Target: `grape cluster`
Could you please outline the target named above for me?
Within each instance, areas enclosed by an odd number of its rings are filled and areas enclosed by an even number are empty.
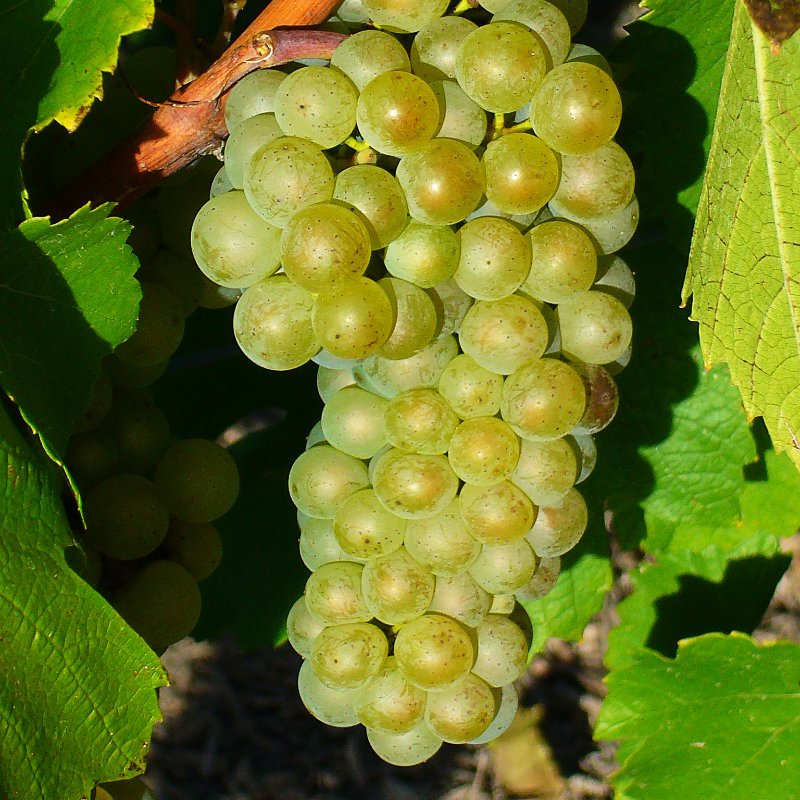
[[[443,742],[485,742],[505,731],[516,711],[514,682],[525,669],[531,639],[527,616],[519,604],[546,595],[558,577],[561,556],[577,544],[587,524],[587,507],[575,485],[588,476],[596,463],[593,436],[611,421],[618,405],[614,375],[630,358],[633,275],[615,252],[632,237],[638,217],[631,161],[614,140],[623,107],[603,56],[570,40],[586,16],[586,0],[479,0],[482,7],[447,16],[448,0],[365,0],[345,3],[339,14],[357,29],[334,52],[331,63],[253,73],[234,87],[227,102],[225,163],[192,227],[192,248],[200,269],[220,286],[243,290],[234,314],[234,334],[245,355],[266,369],[287,370],[315,360],[324,410],[288,480],[298,512],[301,556],[312,573],[287,622],[289,641],[305,659],[299,674],[299,693],[312,715],[333,726],[365,725],[374,751],[393,764],[410,765],[431,756]],[[381,28],[359,29],[368,20]]]

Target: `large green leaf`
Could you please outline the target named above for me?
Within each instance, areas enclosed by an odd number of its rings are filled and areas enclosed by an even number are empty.
[[[792,36],[776,53],[765,36],[752,22],[742,1],[738,1],[728,50],[712,147],[698,213],[683,297],[693,294],[692,315],[700,324],[700,337],[706,364],[729,363],[733,382],[740,388],[748,415],[763,416],[777,450],[787,450],[800,466],[800,246],[800,196],[797,191],[797,177],[800,172],[800,128],[796,114],[800,105],[800,36]]]
[[[595,730],[597,738],[622,740],[618,754],[621,767],[613,779],[619,800],[684,800],[688,798],[727,800],[734,798],[794,798],[800,785],[800,760],[797,756],[797,743],[800,738],[800,646],[788,642],[759,647],[747,636],[711,634],[682,643],[674,661],[641,649],[628,666],[611,674],[607,680],[609,690]]]
[[[158,659],[102,598],[67,567],[65,552],[73,545],[68,523],[57,493],[53,465],[33,451],[13,425],[5,411],[0,408],[0,470],[3,477],[0,498],[0,752],[0,796],[13,800],[77,800],[88,795],[94,782],[128,777],[143,770],[152,726],[160,718],[155,689],[167,681]]]

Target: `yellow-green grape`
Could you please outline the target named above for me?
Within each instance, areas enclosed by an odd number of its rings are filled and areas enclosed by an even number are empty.
[[[527,133],[511,133],[501,137],[487,145],[483,160],[486,173],[486,196],[502,212],[517,215],[535,213],[553,197],[559,184],[560,170],[558,158],[543,140]]]
[[[289,489],[293,502],[304,514],[323,519],[333,519],[339,506],[353,493],[369,485],[367,469],[363,462],[328,445],[318,445],[301,454],[294,463],[289,473]]]
[[[231,132],[225,144],[224,157],[224,165],[225,173],[233,188],[242,190],[246,165],[257,149],[285,135],[278,123],[273,113],[264,113],[246,119]]]
[[[276,92],[282,81],[286,78],[286,74],[276,69],[261,69],[251,73],[238,81],[228,95],[225,104],[225,119],[228,130],[232,132],[245,120],[256,115],[273,112],[274,108],[273,100]]]
[[[517,23],[499,22],[482,26],[468,35],[461,45],[456,62],[456,77],[461,88],[481,107],[493,113],[504,113],[516,111],[526,105],[534,95],[547,69],[547,53],[537,36]]]
[[[560,303],[577,292],[589,289],[595,279],[597,271],[597,254],[591,239],[578,225],[562,220],[549,220],[533,227],[527,235],[531,248],[531,270],[522,288],[530,296],[549,303]]]
[[[168,558],[186,568],[195,580],[201,581],[210,576],[217,568],[221,562],[223,551],[222,541],[215,527],[207,523],[189,523],[174,519],[170,523],[164,542],[165,552]]]
[[[168,365],[168,359],[151,365],[132,365],[112,354],[103,359],[103,369],[108,375],[112,384],[116,387],[124,389],[138,389],[148,387],[162,376]]]
[[[180,301],[167,289],[161,285],[148,282],[141,282],[142,296],[136,330],[130,338],[118,346],[114,352],[119,359],[136,366],[146,366],[162,362],[170,357],[178,347],[183,337],[184,329],[184,314]]]
[[[362,579],[362,589],[367,606],[378,620],[389,625],[401,625],[419,617],[428,609],[434,593],[435,579],[431,572],[412,558],[403,546],[392,552],[370,560],[365,564]]]
[[[298,676],[298,690],[301,700],[308,711],[318,720],[333,727],[350,727],[358,724],[358,720],[353,707],[354,689],[334,689],[327,686],[317,677],[310,662],[305,660],[300,668]]]
[[[152,552],[163,540],[169,524],[169,513],[159,494],[159,490],[153,482],[143,477],[126,472],[108,478],[94,486],[85,497],[83,510],[87,528],[86,536],[89,543],[103,554],[116,559],[127,560],[140,558]]]
[[[421,29],[414,38],[410,51],[410,61],[413,72],[429,83],[456,77],[456,57],[463,42],[478,26],[473,22],[463,17],[455,16],[445,16],[431,22]]]
[[[576,545],[585,531],[588,521],[588,513],[585,501],[579,491],[573,487],[555,504],[540,507],[536,522],[525,538],[539,557],[554,557],[563,555]]]
[[[441,116],[441,123],[436,133],[437,137],[457,140],[474,149],[483,143],[487,129],[487,119],[486,114],[477,103],[468,96],[455,81],[434,81],[431,85],[440,108]],[[454,17],[448,19],[460,19]]]
[[[502,298],[511,294],[523,284],[530,270],[530,244],[512,222],[496,217],[479,217],[464,224],[458,232],[460,243],[460,260],[453,279],[465,292],[476,299],[489,300]]]
[[[580,453],[581,469],[576,483],[580,483],[590,476],[596,465],[597,457],[597,448],[592,435],[580,433],[574,430],[570,439],[578,449]]]
[[[518,487],[535,503],[539,505],[555,502],[567,492],[575,483],[579,474],[580,464],[577,452],[567,438],[558,438],[547,441],[531,441],[525,440],[521,442],[520,457],[516,467],[509,480]]]
[[[431,517],[444,510],[455,497],[458,489],[458,479],[445,456],[407,453],[392,448],[380,457],[375,466],[373,485],[376,495],[385,508],[401,517],[415,519]]]
[[[306,607],[305,596],[301,596],[294,604],[290,610],[286,621],[287,637],[290,644],[297,653],[305,658],[310,657],[313,641],[326,626],[313,617]]]
[[[327,403],[334,394],[347,387],[355,385],[355,381],[352,369],[348,368],[337,369],[320,366],[317,373],[317,387],[319,395],[323,402]]]
[[[352,622],[325,628],[314,640],[309,661],[320,681],[331,688],[340,689],[351,689],[359,687],[379,672],[388,655],[388,643],[385,635],[377,626],[364,622]]]
[[[571,46],[571,32],[569,22],[559,8],[548,0],[509,0],[492,18],[492,22],[514,22],[522,24],[534,32],[544,44],[549,58],[548,69],[563,63]]]
[[[622,209],[607,215],[596,217],[587,217],[574,214],[554,199],[550,201],[549,206],[550,210],[555,217],[563,217],[579,225],[591,235],[599,252],[605,254],[614,253],[628,243],[635,233],[639,218],[639,204],[635,195],[630,203]]]
[[[103,430],[96,429],[82,434],[75,435],[70,438],[65,457],[65,462],[70,474],[82,492],[87,491],[91,486],[120,471],[120,459],[118,445],[111,435]]]
[[[457,500],[453,500],[443,511],[429,518],[409,520],[405,533],[405,547],[414,559],[437,576],[450,576],[463,573],[477,558],[481,546],[468,532]]]
[[[524,439],[548,439],[560,437],[569,432],[583,415],[586,403],[586,392],[583,381],[574,368],[565,363],[552,358],[544,358],[523,367],[508,377],[504,383],[501,410],[502,418]]]
[[[396,551],[403,544],[407,522],[393,514],[381,505],[372,489],[362,489],[348,497],[337,510],[333,525],[333,530],[338,544],[344,552],[352,557],[360,559],[374,559]]]
[[[588,11],[588,0],[550,0],[550,2],[564,14],[569,24],[571,32],[573,35],[579,31],[586,19]]]
[[[503,687],[500,691],[500,700],[498,710],[493,720],[482,734],[469,741],[470,744],[486,744],[496,739],[510,727],[516,716],[519,703],[517,691],[514,685],[510,684]]]
[[[558,152],[573,155],[588,153],[609,143],[619,129],[622,113],[622,104],[619,92],[612,78],[600,67],[580,61],[570,61],[556,67],[546,75],[531,104],[531,123],[536,134]]]
[[[459,497],[461,512],[470,535],[480,542],[490,544],[507,544],[520,540],[527,534],[534,522],[536,515],[536,511],[531,501],[524,492],[508,480],[491,486],[478,486],[466,484],[461,490]]]
[[[313,330],[319,342],[331,353],[342,358],[361,359],[368,357],[384,344],[390,336],[394,322],[394,315],[391,303],[384,290],[375,282],[367,278],[361,277],[317,296],[312,315]]]
[[[105,371],[100,370],[96,381],[90,391],[87,403],[82,414],[75,423],[73,427],[73,433],[84,433],[96,428],[106,417],[111,407],[113,390],[111,382]]]
[[[165,416],[155,403],[147,389],[133,392],[115,393],[104,428],[114,439],[117,444],[120,463],[123,471],[149,475],[170,444],[169,424]]]
[[[466,571],[455,575],[441,576],[437,577],[435,590],[429,611],[439,613],[453,618],[467,626],[474,628],[488,614],[492,604],[491,595],[481,588]]]
[[[632,336],[632,323],[628,312],[623,304],[616,298],[601,291],[585,291],[575,293],[558,305],[557,311],[561,340],[561,351],[570,358],[592,364],[609,364],[622,356],[630,345]]]
[[[241,191],[232,191],[208,201],[199,212],[192,227],[191,240],[194,257],[201,271],[211,280],[219,285],[231,288],[245,288],[275,273],[280,266],[280,249],[281,231],[254,213]]]
[[[355,23],[359,25],[363,25],[369,22],[368,12],[364,4],[363,0],[344,0],[338,6],[336,10],[336,18],[347,23]]]
[[[408,72],[395,70],[383,73],[372,79],[362,90],[357,103],[357,118],[359,131],[372,148],[387,155],[402,156],[415,151],[429,140],[435,133],[439,123],[439,107],[432,90],[422,79]]]
[[[222,287],[212,281],[203,274],[201,275],[203,284],[199,303],[200,307],[210,309],[219,309],[226,308],[236,303],[241,296],[243,290],[236,288],[232,288]]]
[[[442,740],[434,734],[423,720],[407,732],[399,734],[389,733],[367,728],[367,737],[370,745],[376,754],[383,760],[390,764],[397,766],[412,766],[428,760],[441,748]]]
[[[335,183],[332,167],[321,148],[312,142],[298,137],[281,137],[259,148],[247,162],[243,186],[247,199],[254,211],[268,222],[278,227],[284,227],[295,212],[311,204],[331,200]]]
[[[490,614],[476,628],[478,647],[476,659],[472,672],[491,686],[498,688],[511,683],[521,676],[526,669],[528,656],[528,643],[524,633],[513,621],[506,616]]]
[[[222,516],[233,506],[239,491],[239,473],[233,457],[221,446],[210,440],[196,438],[174,442],[161,458],[155,470],[155,482],[171,515],[184,521],[198,523],[212,521]]]
[[[395,322],[390,336],[377,352],[380,356],[392,359],[404,359],[414,355],[430,344],[436,332],[438,320],[434,303],[425,290],[407,281],[394,277],[385,277],[378,282],[392,304]]]
[[[534,362],[542,356],[546,349],[550,338],[547,323],[541,311],[528,299],[519,295],[512,295],[491,302],[479,301],[470,308],[461,326],[460,341],[463,350],[482,368],[504,375],[510,375],[525,365]]]
[[[219,170],[213,180],[209,192],[209,199],[212,199],[217,196],[225,193],[235,188],[231,182],[227,173],[224,164]]]
[[[362,30],[349,36],[338,45],[331,58],[331,65],[340,70],[361,90],[375,77],[388,71],[410,71],[411,65],[405,49],[398,39],[385,32],[377,30]]]
[[[516,600],[514,594],[508,594],[506,595],[497,595],[493,596],[490,611],[491,614],[501,614],[507,616],[513,612],[516,607]]]
[[[470,568],[469,573],[482,588],[491,594],[510,594],[528,583],[533,575],[537,564],[537,557],[531,546],[524,538],[515,542],[498,545],[484,544],[478,559]]]
[[[575,62],[591,64],[601,69],[610,76],[613,77],[611,68],[606,58],[598,51],[594,48],[584,44],[574,43],[567,57],[566,62]]]
[[[467,294],[451,279],[432,287],[429,292],[437,308],[437,313],[440,322],[439,337],[444,339],[459,330],[464,317],[475,300]]]
[[[366,164],[346,168],[337,175],[334,193],[334,198],[349,207],[360,215],[368,230],[373,250],[385,247],[400,235],[408,221],[408,212],[404,193],[397,179],[390,173],[380,167]]]
[[[626,308],[630,308],[635,297],[636,291],[634,274],[628,265],[618,256],[604,256],[599,262],[595,281],[593,287],[617,298]]]
[[[584,379],[587,389],[587,398],[586,409],[582,417],[575,427],[575,433],[595,434],[607,427],[616,415],[619,405],[619,392],[616,383],[608,370],[601,366],[592,364],[584,364],[576,367]]]
[[[313,618],[325,625],[337,625],[353,622],[365,622],[373,617],[366,605],[362,590],[362,576],[363,568],[361,564],[348,561],[338,561],[322,565],[309,576],[305,589],[306,607]]]
[[[191,632],[199,620],[201,608],[201,595],[196,581],[185,568],[169,560],[156,560],[148,563],[112,597],[112,601],[116,610],[153,650],[159,653]]]
[[[423,720],[427,693],[408,682],[401,670],[397,666],[394,656],[390,656],[386,660],[381,670],[365,684],[356,690],[353,700],[353,706],[359,721],[368,728],[386,733],[402,734],[410,730]]]
[[[495,415],[499,411],[504,377],[481,366],[470,355],[462,354],[455,357],[446,367],[440,379],[438,390],[461,419]]]
[[[497,712],[498,701],[491,687],[483,680],[475,674],[469,674],[455,685],[429,693],[425,714],[425,720],[433,732],[447,742],[458,744],[467,742],[483,733],[489,725]]]
[[[505,480],[513,471],[518,461],[520,445],[518,437],[506,422],[496,417],[477,417],[462,421],[451,438],[448,456],[450,464],[459,478],[467,483],[479,486],[490,486]]]
[[[422,288],[431,288],[450,279],[456,270],[460,253],[460,246],[458,237],[451,227],[427,225],[412,220],[398,237],[389,244],[385,252],[384,261],[387,271],[394,276],[410,282]]]
[[[458,681],[468,674],[474,662],[475,652],[470,635],[462,624],[446,616],[429,613],[402,626],[395,637],[394,654],[397,664],[411,683],[423,689],[439,691]]]
[[[322,428],[326,441],[338,449],[361,460],[370,458],[388,443],[384,429],[384,413],[388,404],[385,399],[356,386],[348,386],[335,393],[326,404],[322,413]]]
[[[276,120],[285,135],[300,137],[311,141],[326,149],[339,145],[349,136],[355,126],[358,89],[345,73],[334,67],[307,66],[290,73],[277,89],[274,98],[274,108]]]
[[[625,208],[633,198],[635,176],[630,159],[621,147],[613,141],[586,154],[562,156],[562,167],[561,180],[553,199],[561,208],[578,217],[592,218],[611,215]]]
[[[198,307],[202,293],[203,275],[191,258],[161,249],[152,260],[141,266],[137,273],[137,277],[141,280],[159,284],[170,290],[180,302],[187,317]]]
[[[403,32],[416,32],[444,14],[449,4],[448,0],[364,0],[364,4],[373,23],[394,31]]]
[[[246,290],[237,303],[233,320],[234,335],[239,346],[247,357],[257,364],[267,369],[282,371],[292,369],[306,363],[321,347],[313,329],[312,318],[315,298],[313,294],[295,284],[285,275],[273,275],[251,286]]]
[[[458,418],[445,399],[436,390],[428,388],[420,388],[406,391],[394,397],[386,407],[385,418],[386,437],[391,445],[404,451],[428,454],[443,454],[448,450],[450,439],[459,423]]]
[[[522,601],[536,600],[547,595],[554,587],[559,577],[561,561],[560,557],[542,557],[539,562],[533,576],[528,583],[516,590],[515,596]]]
[[[333,521],[329,519],[321,519],[307,516],[300,525],[299,551],[302,560],[306,567],[312,572],[325,564],[337,561],[348,560],[345,556],[334,532]]]

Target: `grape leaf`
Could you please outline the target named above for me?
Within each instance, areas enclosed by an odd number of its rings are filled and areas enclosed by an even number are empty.
[[[729,363],[733,383],[740,389],[749,416],[763,416],[777,451],[786,450],[800,467],[800,246],[800,197],[797,192],[797,176],[800,170],[800,36],[785,40],[778,53],[749,17],[742,0],[737,1],[711,151],[697,217],[683,299],[692,295],[692,317],[700,323],[700,338],[706,364]]]
[[[125,242],[130,228],[127,222],[109,217],[110,204],[93,210],[84,207],[67,220],[52,226],[47,219],[34,218],[0,236],[0,385],[18,404],[27,422],[40,436],[49,455],[60,462],[74,422],[85,409],[92,385],[98,377],[101,358],[130,336],[135,326],[141,292],[134,275],[139,263]]]
[[[619,800],[683,800],[696,797],[712,800],[753,797],[787,798],[796,796],[800,773],[797,743],[800,732],[800,646],[788,642],[759,647],[748,636],[712,634],[682,642],[674,661],[647,650],[638,650],[630,664],[607,677],[608,692],[595,729],[597,739],[621,739],[618,757],[621,767],[612,779]]]
[[[0,408],[0,468],[3,478],[0,510],[0,731],[0,796],[13,800],[77,800],[88,795],[94,782],[129,777],[142,771],[153,724],[160,719],[155,689],[167,681],[157,657],[98,594],[67,567],[65,553],[73,544],[64,509],[59,500],[53,465],[29,447],[4,410]]]

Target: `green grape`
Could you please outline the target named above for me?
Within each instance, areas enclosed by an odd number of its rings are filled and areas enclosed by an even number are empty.
[[[502,396],[503,376],[482,367],[470,355],[462,354],[455,357],[446,367],[441,377],[438,388],[440,393],[447,401],[458,416],[462,419],[486,416],[493,416],[499,411]]]
[[[547,68],[547,53],[537,36],[516,23],[498,22],[482,26],[468,35],[461,45],[456,62],[456,77],[461,88],[482,108],[494,113],[504,113],[516,111],[526,105],[534,95],[541,82]]]
[[[412,71],[428,83],[456,77],[456,57],[463,42],[469,34],[476,30],[478,26],[473,22],[463,17],[455,16],[444,16],[431,22],[421,29],[414,38],[410,51],[410,60]]]
[[[305,449],[307,450],[321,443],[328,444],[323,431],[321,421],[318,421],[309,432],[306,438],[306,444]]]
[[[537,557],[529,543],[524,539],[513,542],[499,545],[484,544],[479,557],[469,570],[470,574],[481,587],[491,594],[507,594],[512,593],[529,582],[536,568]]]
[[[401,517],[416,519],[431,517],[442,511],[455,498],[458,487],[458,479],[445,456],[407,453],[392,448],[376,462],[373,478],[373,487],[379,500],[388,510]]]
[[[95,800],[145,800],[145,796],[147,792],[147,787],[140,778],[129,779],[98,784],[95,788]],[[147,797],[151,797],[148,792]]]
[[[612,70],[606,58],[596,49],[587,45],[578,43],[574,43],[567,57],[566,62],[574,62],[591,64],[601,69],[607,74],[613,78]]]
[[[333,521],[329,519],[321,519],[307,516],[300,527],[299,551],[302,560],[306,567],[312,572],[325,564],[348,559],[344,555],[334,532]]]
[[[580,467],[576,451],[564,437],[545,441],[522,441],[519,461],[509,480],[523,491],[535,503],[539,505],[555,502],[567,492],[576,482]]]
[[[111,407],[112,399],[112,384],[107,374],[102,369],[90,391],[87,403],[82,414],[75,423],[73,427],[73,433],[84,433],[97,428],[106,417]]]
[[[544,557],[540,559],[537,568],[529,582],[514,592],[516,597],[523,601],[535,600],[545,596],[553,589],[559,577],[561,560],[559,556],[554,557]]]
[[[128,237],[127,242],[139,259],[141,264],[145,264],[156,255],[161,247],[161,235],[159,217],[151,203],[139,202],[118,213],[132,224],[132,229]]]
[[[199,620],[201,608],[201,595],[196,581],[185,568],[169,560],[155,560],[147,563],[112,598],[114,608],[154,651],[161,652],[190,633]]]
[[[631,343],[632,327],[630,316],[622,303],[614,297],[601,291],[578,291],[558,305],[557,311],[561,338],[561,351],[570,358],[592,364],[609,364],[622,356]]]
[[[223,552],[222,542],[216,528],[208,523],[189,523],[174,519],[170,523],[164,542],[165,552],[168,558],[186,568],[196,581],[201,581],[210,576],[220,564]]]
[[[454,575],[437,577],[435,590],[429,611],[445,615],[457,620],[467,626],[473,628],[479,624],[487,615],[492,604],[492,598],[485,590],[481,588],[467,572]]]
[[[441,748],[442,740],[432,733],[425,722],[421,721],[416,726],[401,734],[388,733],[367,728],[367,737],[371,747],[380,758],[390,764],[397,766],[411,766],[422,763],[430,758]]]
[[[459,498],[461,512],[470,535],[480,542],[490,544],[508,544],[523,538],[527,534],[534,522],[536,515],[535,508],[525,493],[510,481],[506,480],[491,486],[477,486],[468,484],[462,487]]]
[[[516,716],[519,703],[517,692],[513,685],[507,685],[501,688],[499,707],[493,720],[482,734],[470,740],[469,744],[486,744],[496,739],[510,727]]]
[[[170,433],[168,421],[162,411],[158,408],[147,390],[140,390],[135,392],[115,393],[114,398],[104,428],[114,439],[117,445],[120,463],[122,471],[138,473],[143,475],[150,474],[170,444]]]
[[[563,63],[571,47],[571,32],[569,23],[557,5],[545,0],[509,0],[492,18],[493,23],[504,21],[520,23],[534,32],[544,45],[548,56],[548,69]]]
[[[469,672],[474,662],[475,652],[470,635],[458,621],[442,615],[429,613],[402,626],[395,637],[394,654],[398,666],[403,672],[410,683],[423,689],[439,691],[465,677]]]
[[[394,156],[402,156],[417,150],[434,135],[439,123],[439,107],[432,90],[422,79],[408,72],[393,70],[374,77],[363,89],[358,99],[357,110],[358,127],[361,134],[371,147],[381,153]]]
[[[477,558],[481,545],[469,534],[460,510],[458,501],[454,499],[444,510],[429,518],[410,520],[405,531],[405,547],[414,559],[432,572],[435,576],[451,576],[463,573]]]
[[[553,197],[559,184],[560,174],[559,160],[547,144],[537,137],[527,133],[509,133],[487,144],[483,160],[486,173],[486,196],[502,212],[515,215],[536,213]]]
[[[137,278],[142,281],[160,284],[169,290],[181,303],[185,316],[189,316],[199,305],[202,293],[203,275],[190,258],[175,254],[167,250],[160,250],[155,257],[141,267],[137,273]]]
[[[225,104],[225,119],[228,130],[232,132],[246,119],[260,114],[269,113],[274,110],[274,99],[276,91],[287,75],[276,69],[261,69],[251,73],[238,81],[228,95]]]
[[[331,200],[335,183],[332,167],[319,146],[302,138],[294,137],[281,137],[260,147],[247,162],[243,186],[247,199],[254,211],[268,222],[278,227],[284,227],[295,212],[311,204]]]
[[[461,289],[474,298],[485,300],[495,300],[508,296],[518,289],[525,280],[531,267],[530,245],[520,231],[509,221],[495,217],[480,217],[464,224],[458,232],[460,243],[460,258],[454,279]]]
[[[369,16],[367,10],[364,5],[364,0],[343,0],[336,10],[336,18],[348,23],[355,23],[358,25],[366,25],[369,21]]]
[[[527,235],[531,248],[531,270],[523,286],[523,291],[535,298],[550,303],[560,303],[575,293],[589,288],[595,279],[597,271],[597,255],[591,239],[580,227],[564,220],[549,220],[533,227]]]
[[[592,435],[580,433],[574,430],[573,431],[571,438],[575,446],[579,449],[581,457],[581,468],[576,483],[580,483],[590,476],[596,465],[597,457],[597,449]]]
[[[289,473],[289,488],[292,499],[296,506],[307,515],[324,519],[333,519],[339,506],[353,493],[368,486],[367,469],[361,461],[328,445],[318,445],[300,455],[294,463]]]
[[[331,688],[340,689],[351,689],[359,687],[379,672],[388,655],[388,643],[385,635],[377,626],[364,622],[352,622],[325,628],[314,640],[309,661],[320,681]]]
[[[325,440],[338,449],[361,460],[370,458],[388,443],[384,429],[384,413],[388,405],[385,399],[356,386],[348,386],[335,393],[326,404],[322,413],[322,428]]]
[[[588,12],[588,0],[550,0],[550,2],[564,14],[569,24],[571,32],[573,35],[579,31],[585,22]]]
[[[158,284],[141,282],[142,296],[136,330],[130,338],[118,346],[114,352],[119,359],[135,366],[147,366],[162,362],[170,357],[180,345],[184,331],[184,313],[179,300],[166,288]]]
[[[582,379],[575,369],[565,363],[552,358],[544,358],[521,368],[506,379],[503,389],[501,412],[503,419],[524,439],[551,439],[564,435],[579,421],[585,409],[586,393]]]
[[[222,287],[212,281],[203,274],[201,276],[203,285],[199,303],[200,307],[210,309],[219,309],[226,308],[236,303],[242,295],[242,290],[237,288],[232,288]]]
[[[391,359],[403,359],[413,356],[431,343],[436,332],[438,321],[434,302],[424,290],[410,282],[394,277],[385,277],[378,282],[392,304],[395,322],[390,336],[377,352],[380,356]]]
[[[355,380],[353,376],[353,372],[351,368],[336,369],[323,366],[319,366],[317,374],[317,387],[319,395],[323,402],[327,403],[334,394],[347,387],[355,385]]]
[[[587,154],[611,142],[619,127],[622,113],[622,105],[619,92],[612,78],[600,67],[580,61],[571,61],[556,67],[546,75],[531,104],[531,123],[536,134],[559,153],[572,155]]]
[[[169,524],[169,514],[155,484],[144,477],[127,473],[121,473],[106,479],[92,487],[84,499],[83,511],[87,529],[87,541],[100,552],[115,559],[128,560],[140,558],[152,552],[163,540]]]
[[[354,689],[334,689],[327,686],[317,677],[310,662],[305,660],[300,668],[298,676],[298,690],[301,700],[308,711],[318,720],[333,727],[350,727],[358,724],[358,720],[353,707]]]
[[[405,193],[410,215],[417,221],[433,225],[449,225],[463,220],[479,203],[485,187],[485,175],[481,163],[468,146],[456,140],[437,138],[424,144],[401,160],[397,168],[396,176]]]
[[[364,567],[362,579],[362,589],[368,608],[379,621],[389,625],[402,625],[423,615],[432,601],[435,585],[435,578],[431,572],[412,558],[403,546],[393,552],[369,560]]]
[[[401,734],[410,730],[422,721],[426,702],[426,693],[408,682],[402,672],[397,666],[394,656],[390,656],[386,660],[381,670],[365,684],[357,689],[354,695],[353,706],[359,721],[368,728],[385,733]]]
[[[312,315],[313,330],[319,342],[334,355],[344,358],[363,359],[375,352],[389,339],[394,323],[394,314],[390,300],[379,284],[367,278],[361,277],[317,296]]]
[[[416,32],[444,14],[449,4],[449,0],[364,0],[364,4],[373,23],[394,31],[405,32]]]
[[[65,462],[70,475],[82,492],[85,492],[95,484],[119,472],[121,468],[118,445],[111,435],[105,431],[96,429],[83,434],[76,434],[70,438],[65,457]]]
[[[597,217],[582,217],[571,212],[563,205],[554,199],[548,204],[553,216],[570,220],[585,230],[592,238],[598,253],[605,254],[611,254],[622,248],[634,235],[639,219],[639,206],[638,201],[634,195],[630,203],[622,209],[608,215]]]
[[[64,550],[65,560],[68,566],[88,584],[96,589],[99,585],[103,572],[103,563],[101,553],[84,543],[80,543],[73,537],[75,544],[71,545]]]
[[[502,481],[510,475],[516,465],[519,455],[519,439],[507,423],[495,417],[477,417],[462,421],[451,438],[448,456],[450,465],[461,480],[479,486],[490,486]]]
[[[366,605],[362,590],[362,576],[363,568],[361,564],[347,561],[339,561],[325,564],[316,569],[308,578],[305,589],[306,606],[312,617],[325,625],[337,625],[354,622],[365,622],[373,617]]]
[[[507,616],[512,613],[516,607],[516,600],[514,594],[508,594],[504,595],[497,595],[493,596],[491,607],[489,613],[494,614],[501,614]]]
[[[201,271],[213,282],[228,288],[246,288],[274,274],[280,268],[280,251],[281,231],[254,213],[241,191],[233,191],[208,201],[199,212],[192,227],[191,240],[194,257]]]
[[[425,712],[425,719],[431,730],[445,741],[456,744],[465,743],[483,733],[489,725],[497,712],[498,703],[495,694],[487,683],[475,674],[468,674],[454,686],[447,687],[429,694]]]
[[[472,672],[491,686],[498,688],[511,683],[517,679],[525,672],[528,658],[528,643],[524,633],[515,623],[506,616],[490,614],[476,628],[478,647],[476,659]]]
[[[310,359],[319,366],[335,370],[351,370],[360,363],[358,359],[348,359],[339,357],[334,355],[324,348],[320,348],[320,350]]]
[[[586,504],[579,490],[572,488],[555,504],[540,507],[536,522],[525,538],[539,557],[554,557],[563,555],[576,545],[585,531],[589,519]]]
[[[426,454],[443,454],[448,450],[450,439],[458,424],[458,418],[445,399],[436,390],[428,388],[420,388],[406,391],[394,397],[386,407],[385,418],[386,437],[391,445],[401,450]]]
[[[390,34],[377,30],[363,30],[349,36],[337,46],[331,58],[331,65],[342,71],[356,86],[360,92],[375,77],[388,71],[410,71],[411,67],[408,55],[400,41]]]
[[[350,135],[356,125],[356,105],[358,98],[358,90],[349,77],[335,67],[307,66],[290,73],[277,89],[274,98],[275,118],[285,135],[309,140],[326,149],[339,145]]]
[[[149,365],[136,365],[125,362],[111,353],[103,361],[103,367],[115,387],[126,389],[138,389],[148,387],[162,376],[168,365],[168,360]]]
[[[224,157],[224,169],[229,181],[234,188],[239,190],[243,189],[246,164],[260,147],[285,135],[278,123],[273,113],[255,115],[245,120],[232,131],[225,144]]]
[[[258,282],[247,289],[237,303],[233,319],[234,335],[239,346],[247,357],[260,366],[273,370],[289,370],[304,364],[319,350],[320,344],[315,335],[312,325],[312,314],[314,307],[314,295],[294,284],[285,275],[276,275]]]
[[[487,129],[487,120],[485,112],[461,88],[455,81],[436,81],[431,84],[441,111],[441,123],[435,135],[439,138],[447,138],[459,141],[468,146],[473,150],[483,143]]]
[[[429,292],[437,308],[437,312],[440,322],[440,328],[438,334],[439,338],[446,338],[458,331],[467,312],[473,303],[473,299],[459,287],[455,281],[451,279],[432,287]]]
[[[373,250],[385,247],[397,238],[403,230],[408,220],[408,212],[404,193],[397,179],[390,173],[380,167],[364,164],[346,168],[337,175],[334,193],[334,198],[360,214],[368,229]]]
[[[593,288],[598,289],[617,298],[626,308],[630,308],[635,297],[636,290],[634,274],[622,258],[618,256],[605,256],[600,260]]]
[[[234,459],[224,448],[212,441],[196,438],[174,442],[160,459],[155,470],[155,482],[171,515],[184,521],[198,523],[212,521],[222,516],[233,506],[239,491],[239,473]]]
[[[607,369],[601,366],[592,364],[584,364],[575,366],[583,378],[587,389],[587,399],[585,412],[575,427],[574,432],[579,433],[594,434],[606,428],[614,418],[619,406],[619,391],[615,381]]]
[[[296,652],[305,658],[309,657],[311,653],[311,648],[314,640],[326,626],[314,618],[306,606],[305,597],[301,596],[294,604],[290,610],[286,621],[287,637],[289,642]]]
[[[461,326],[460,341],[462,348],[480,367],[504,375],[512,374],[523,366],[540,358],[546,349],[550,338],[547,323],[542,313],[531,300],[519,295],[512,295],[491,302],[479,301],[470,308]]]
[[[213,180],[209,192],[209,199],[213,199],[215,197],[228,192],[235,188],[231,182],[223,163]]]
[[[457,268],[460,251],[458,235],[448,226],[436,226],[423,224],[412,220],[398,237],[389,244],[384,255],[384,261],[387,271],[392,275],[426,289],[449,280]]]
[[[333,525],[336,540],[343,551],[349,556],[360,559],[375,559],[395,551],[403,544],[406,526],[406,521],[389,512],[381,505],[372,489],[362,489],[348,497],[341,505],[337,511]]]

